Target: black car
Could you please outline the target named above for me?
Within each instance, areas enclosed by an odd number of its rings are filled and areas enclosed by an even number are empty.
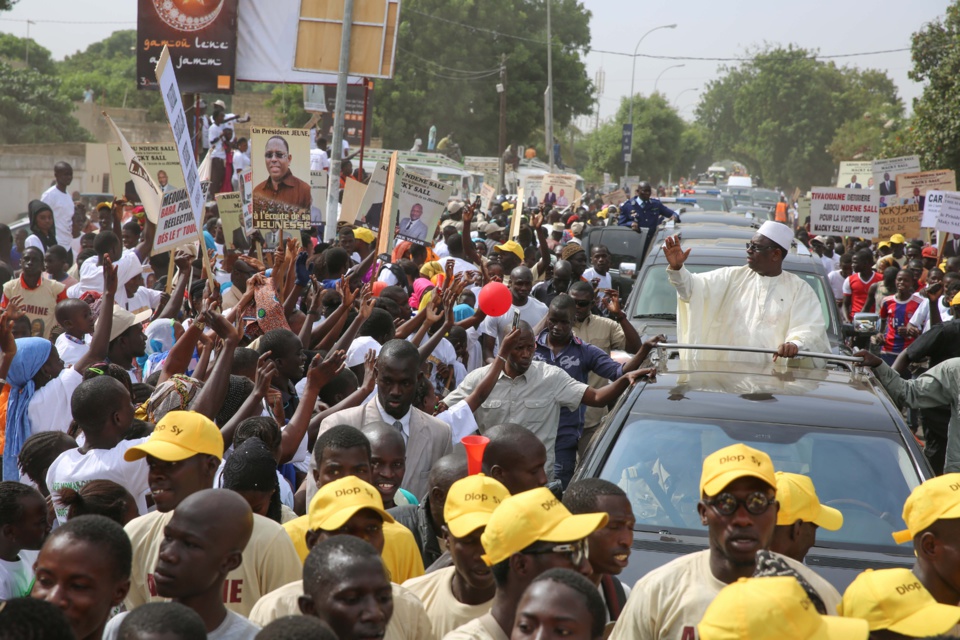
[[[606,246],[610,253],[610,271],[612,287],[619,291],[621,301],[627,299],[632,291],[637,269],[644,258],[643,251],[647,236],[647,229],[636,231],[626,226],[606,226],[602,227],[593,227],[581,238],[581,243],[589,258],[592,246],[602,245]],[[623,263],[633,264],[633,269],[624,270],[620,269]]]
[[[865,568],[910,567],[914,561],[912,544],[896,545],[890,534],[906,528],[901,516],[904,501],[916,485],[934,476],[906,424],[872,373],[849,369],[790,369],[742,363],[700,361],[695,369],[686,369],[682,360],[661,358],[655,381],[640,382],[623,395],[585,455],[573,478],[599,477],[617,484],[628,494],[636,519],[630,560],[620,579],[630,585],[648,572],[684,554],[708,548],[707,532],[697,513],[702,460],[710,453],[737,442],[768,452],[777,470],[807,475],[813,480],[820,502],[842,511],[845,524],[836,532],[818,529],[816,546],[807,554],[806,563],[841,591]]]
[[[677,299],[676,290],[669,282],[665,272],[668,264],[662,250],[662,244],[651,243],[653,247],[640,269],[632,291],[623,308],[642,337],[664,334],[673,342],[677,334],[676,323]],[[783,269],[799,276],[813,288],[817,295],[824,317],[827,335],[834,353],[849,353],[849,349],[843,344],[844,330],[830,285],[821,262],[813,259],[808,255],[798,255],[792,250],[783,263]],[[696,240],[688,242],[694,248],[684,264],[691,273],[701,273],[728,266],[741,266],[746,263],[745,242],[720,238],[716,241]],[[678,231],[683,232],[683,224]]]

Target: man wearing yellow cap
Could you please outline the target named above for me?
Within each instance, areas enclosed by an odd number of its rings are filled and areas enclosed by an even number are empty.
[[[916,561],[913,568],[913,572],[938,603],[954,605],[960,602],[960,555],[957,551],[957,542],[960,538],[960,473],[950,473],[927,481],[915,488],[905,502],[902,515],[908,529],[893,534],[894,539],[899,545],[912,540]]]
[[[170,411],[158,422],[154,431],[145,442],[126,451],[124,457],[129,463],[146,457],[148,468],[148,483],[158,510],[130,521],[125,527],[133,548],[133,558],[130,590],[125,601],[126,609],[131,610],[144,603],[164,600],[157,595],[153,574],[165,528],[169,523],[177,506],[187,497],[199,491],[211,488],[225,448],[220,431],[210,419],[198,413],[187,411]],[[253,533],[243,553],[243,562],[227,575],[223,592],[224,603],[228,609],[247,617],[257,600],[263,595],[298,578],[302,567],[286,532],[275,521],[254,514]]]
[[[807,594],[794,577],[779,577],[742,578],[724,588],[711,603],[697,627],[700,640],[796,640],[805,639],[828,640],[867,640],[869,633],[868,625],[862,620],[822,615],[817,610]],[[688,637],[694,639],[692,632]]]
[[[960,418],[957,413],[960,409],[960,359],[954,358],[944,361],[928,370],[917,378],[905,380],[881,359],[867,350],[855,352],[855,356],[863,358],[863,365],[874,368],[876,376],[892,399],[900,408],[927,409],[949,406],[951,412],[947,430],[947,438],[945,460],[943,469],[947,473],[954,473],[960,471]]]
[[[383,524],[395,522],[384,508],[379,492],[370,484],[354,476],[348,476],[322,486],[311,501],[309,514],[310,530],[305,537],[309,548],[338,536],[346,535],[361,539],[369,544],[381,555],[384,548]],[[305,564],[302,576],[264,596],[250,614],[251,622],[263,626],[280,617],[301,613],[311,613],[311,606],[306,611],[301,603],[304,595],[309,601],[316,590],[318,577],[312,575],[312,569]],[[393,614],[386,628],[385,640],[416,640],[433,637],[430,621],[420,601],[401,586],[392,583]],[[343,580],[356,576],[338,576]],[[314,598],[313,606],[319,606]]]
[[[489,612],[496,590],[493,574],[482,558],[483,551],[481,537],[494,510],[509,494],[502,484],[482,474],[462,478],[450,486],[443,509],[446,524],[442,526],[444,540],[453,560],[453,565],[407,581],[402,584],[421,600],[431,621],[436,637],[441,638],[447,633]]]
[[[756,553],[770,546],[777,517],[776,478],[772,461],[766,453],[742,444],[734,444],[708,455],[703,463],[700,485],[701,498],[698,507],[701,523],[709,528],[709,549],[681,557],[647,574],[635,584],[610,638],[618,640],[647,640],[693,638],[694,630],[710,604],[727,585],[752,576],[756,569]],[[828,611],[834,611],[840,600],[839,592],[808,567],[790,558],[773,554],[802,576],[820,596]]]
[[[954,630],[960,618],[960,607],[938,603],[910,570],[903,567],[876,571],[868,569],[862,573],[850,584],[845,592],[838,612],[841,616],[861,619],[867,621],[872,637],[893,640],[901,638],[921,638],[944,635],[955,636]]]
[[[490,517],[480,541],[486,553],[481,557],[491,569],[497,587],[491,611],[447,634],[443,640],[509,640],[516,615],[516,608],[527,586],[540,574],[551,568],[566,568],[588,575],[591,571],[586,550],[586,537],[607,522],[607,515],[602,513],[572,515],[547,488],[538,488],[511,496],[503,500]]]
[[[820,503],[811,479],[804,475],[780,472],[776,472],[776,492],[779,509],[770,550],[802,563],[809,549],[815,545],[817,528],[822,527],[830,531],[839,530],[843,523],[843,516],[840,511]]]

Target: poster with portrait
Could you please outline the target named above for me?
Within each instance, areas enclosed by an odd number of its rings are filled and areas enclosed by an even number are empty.
[[[481,210],[489,212],[492,202],[496,195],[496,190],[490,183],[484,182],[481,186],[480,192],[481,204]]]
[[[897,175],[908,173],[919,173],[921,169],[919,155],[914,155],[894,158],[872,160],[872,175],[875,186],[881,198],[881,206],[901,205],[898,195],[897,182]]]
[[[215,195],[224,238],[224,245],[227,250],[245,247],[243,225],[243,207],[242,194],[238,192],[223,192]]]
[[[956,191],[956,176],[954,170],[936,170],[916,173],[900,174],[897,179],[898,191],[898,196],[903,204],[916,204],[924,211],[924,198],[929,190],[948,191]]]
[[[167,193],[178,189],[185,188],[185,182],[176,146],[167,144],[133,144],[132,148],[163,193]]]
[[[311,225],[312,192],[310,183],[309,130],[304,129],[251,127],[251,147],[253,190],[253,215],[255,228],[267,230],[298,230],[309,229]]]
[[[869,189],[874,186],[872,174],[872,161],[844,161],[839,163],[836,185],[837,188],[857,189]]]
[[[449,199],[453,187],[449,184],[438,181],[407,171],[400,178],[398,237],[417,244],[426,245],[431,244],[442,214]]]
[[[562,210],[571,206],[574,200],[575,196],[577,176],[572,174],[547,174],[543,176],[541,196],[541,202],[546,205],[550,205],[557,210]]]
[[[241,174],[241,181],[242,187],[241,192],[243,203],[242,217],[244,233],[248,237],[254,232],[253,219],[253,215],[252,190],[253,186],[252,177],[252,169],[248,167]]]
[[[310,179],[312,200],[311,211],[311,225],[315,227],[321,226],[325,221],[324,211],[326,210],[329,178],[329,172],[321,170],[317,171],[311,169],[310,174]]]
[[[350,222],[354,222],[359,226],[365,227],[377,233],[379,229],[388,174],[388,163],[378,162],[372,172],[362,199],[357,209],[352,212],[353,218]]]

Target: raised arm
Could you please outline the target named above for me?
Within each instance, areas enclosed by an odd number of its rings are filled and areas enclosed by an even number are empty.
[[[603,407],[608,405],[614,401],[632,384],[640,377],[649,376],[653,377],[655,373],[656,369],[652,368],[646,368],[626,373],[616,380],[599,389],[594,389],[589,387],[585,390],[582,401],[585,405],[593,407]]]
[[[365,285],[361,293],[361,303],[359,312],[352,323],[332,348],[334,351],[339,350],[346,350],[355,338],[361,326],[369,317],[375,307],[376,299],[372,297],[369,285]]]
[[[626,314],[621,309],[618,292],[614,290],[610,290],[609,294],[603,299],[608,311],[610,319],[615,320],[620,326],[624,334],[624,347],[627,352],[634,353],[641,349],[642,342],[640,336]]]
[[[13,360],[16,354],[16,344],[13,334],[13,325],[16,319],[24,315],[24,312],[15,299],[9,303],[0,318],[0,352],[0,379],[5,380]]]
[[[260,356],[258,360],[254,390],[246,399],[234,416],[220,429],[223,437],[225,448],[232,444],[236,428],[247,418],[259,416],[262,411],[262,403],[267,394],[276,371],[275,361],[270,358],[272,352],[268,351]]]
[[[474,389],[464,400],[473,412],[477,411],[493,390],[503,371],[506,363],[506,357],[513,349],[521,333],[520,329],[512,329],[504,338],[499,347],[499,354],[490,365],[487,372]]]
[[[144,233],[140,243],[133,249],[141,262],[151,255],[153,247],[156,230],[156,225],[145,218]],[[120,235],[119,230],[117,235]]]
[[[464,257],[467,261],[477,265],[481,264],[482,260],[476,250],[476,246],[472,240],[470,228],[477,206],[476,200],[462,211],[462,234],[463,253]]]
[[[346,356],[345,351],[332,351],[323,360],[319,354],[314,357],[307,371],[307,382],[302,396],[295,412],[288,423],[282,428],[281,437],[281,452],[280,463],[288,462],[292,459],[307,432],[320,389],[333,379],[343,368]],[[312,448],[312,442],[308,442],[308,448]]]
[[[308,427],[308,446],[312,448],[318,435],[320,425],[324,419],[342,410],[358,406],[372,394],[375,386],[375,377],[374,372],[377,356],[375,351],[369,350],[365,357],[364,368],[364,379],[358,389],[335,405],[313,416]]]
[[[223,342],[223,348],[208,378],[196,398],[191,409],[213,420],[222,408],[227,393],[230,375],[233,364],[235,351],[239,344],[242,334],[236,327],[217,312],[208,310],[205,314],[206,321]]]
[[[92,365],[106,360],[109,347],[110,335],[112,328],[114,300],[118,286],[118,280],[117,267],[113,266],[109,256],[105,254],[103,258],[103,268],[104,293],[101,299],[101,310],[88,351],[74,364],[75,371],[82,374]]]
[[[543,226],[544,217],[541,206],[540,211],[532,216],[530,223],[530,227],[534,229],[539,247],[540,254],[540,258],[536,266],[538,274],[544,274],[551,263],[551,256],[547,242],[548,235],[546,230]]]
[[[178,317],[182,307],[188,279],[189,279],[189,270],[192,269],[192,257],[188,253],[178,250],[174,258],[175,265],[179,276],[176,286],[173,290],[170,298],[158,317],[158,319],[167,318],[174,319]]]
[[[425,362],[443,339],[445,335],[453,325],[453,312],[452,303],[454,291],[455,290],[451,289],[442,293],[439,303],[433,310],[434,315],[431,324],[442,322],[441,326],[433,334],[418,350],[420,355],[420,363]],[[431,301],[431,307],[433,307],[433,301]]]

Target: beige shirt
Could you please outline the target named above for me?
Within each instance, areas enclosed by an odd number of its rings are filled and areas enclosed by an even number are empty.
[[[243,552],[242,564],[227,576],[224,591],[224,604],[230,610],[247,617],[261,596],[301,577],[302,566],[288,535],[278,523],[255,514],[252,537]],[[133,560],[130,590],[125,601],[127,610],[131,610],[147,602],[161,602],[166,599],[157,596],[152,573],[156,564],[164,529],[172,517],[173,512],[152,512],[129,522],[125,527],[133,548]]]
[[[491,614],[487,613],[480,617],[473,620],[451,632],[443,636],[443,640],[510,640],[509,636],[505,634]]]
[[[709,605],[726,585],[714,576],[709,565],[710,549],[683,556],[647,574],[636,583],[609,640],[694,640],[698,638],[696,627]],[[842,598],[836,589],[811,569],[789,557],[778,556],[806,579],[821,597],[829,613],[834,614]]]
[[[493,599],[478,605],[468,605],[457,600],[452,591],[452,582],[456,571],[455,567],[451,566],[404,582],[403,586],[420,599],[424,606],[437,636],[442,637],[451,631],[489,612],[492,605]]]
[[[554,463],[554,452],[561,406],[571,410],[577,410],[588,387],[574,379],[559,367],[542,361],[533,361],[525,373],[512,379],[503,372],[487,399],[474,413],[481,435],[487,429],[500,424],[513,423],[525,426],[543,442],[547,453],[545,469],[548,479],[553,479]],[[469,373],[461,384],[443,400],[451,407],[471,394],[487,373],[490,365],[486,365]]]
[[[392,616],[387,626],[384,640],[432,640],[436,638],[423,605],[411,592],[399,585],[391,583],[394,607]],[[299,597],[303,595],[302,580],[298,580],[283,586],[264,596],[258,601],[250,614],[250,621],[262,627],[279,618],[290,615],[301,615],[298,602]]]
[[[625,349],[625,336],[622,328],[619,323],[611,319],[590,314],[583,322],[574,324],[573,331],[578,338],[599,348],[609,354],[613,349]],[[608,412],[607,407],[587,407],[585,412],[584,429],[590,429],[599,426],[602,419]],[[590,371],[588,378],[588,384],[591,388],[599,389],[608,384],[609,380]]]

